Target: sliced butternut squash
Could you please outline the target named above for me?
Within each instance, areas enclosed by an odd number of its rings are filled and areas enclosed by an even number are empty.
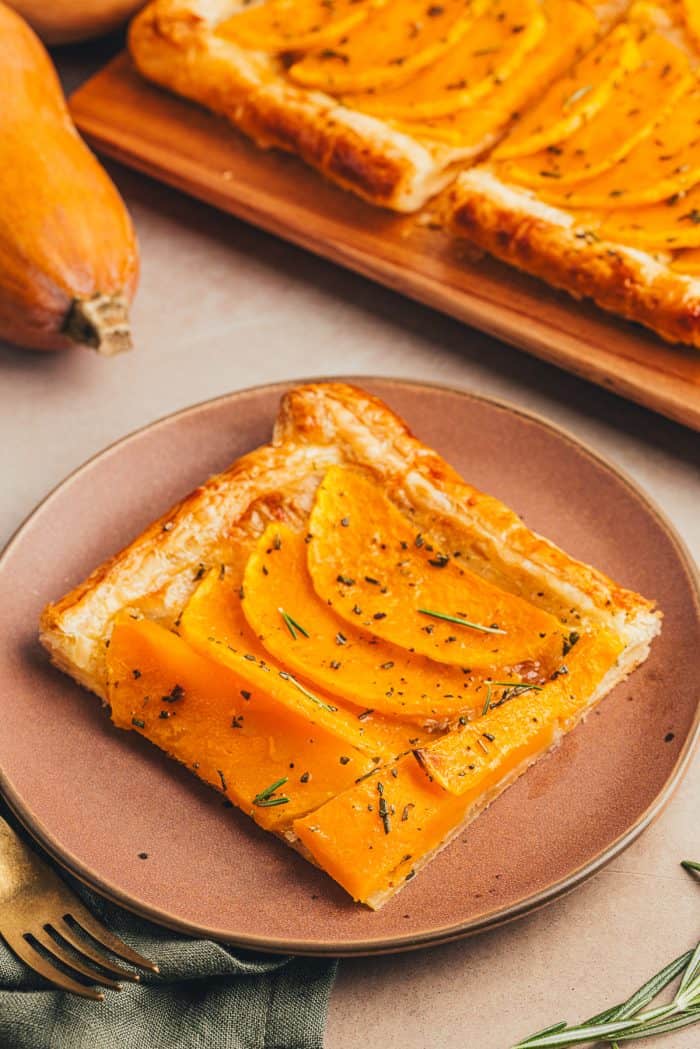
[[[334,694],[290,673],[288,668],[273,659],[248,624],[243,613],[241,597],[242,578],[233,571],[223,575],[213,570],[203,580],[189,601],[180,619],[179,630],[190,645],[204,655],[233,669],[247,680],[249,692],[260,687],[271,693],[276,700],[308,713],[354,747],[384,762],[431,737],[414,723],[383,717],[375,710],[348,704]]]
[[[682,0],[682,4],[685,21],[690,34],[696,47],[700,49],[700,6],[697,0]]]
[[[579,642],[580,675],[574,685],[564,675],[548,700],[539,702],[529,693],[511,701],[473,725],[447,735],[431,747],[419,751],[417,760],[405,756],[391,768],[377,771],[314,812],[294,822],[294,831],[319,865],[356,899],[377,908],[388,894],[412,877],[416,867],[450,839],[467,818],[476,816],[486,804],[556,740],[556,735],[575,724],[585,700],[586,688],[595,688],[599,675],[614,664],[622,645],[609,635]],[[595,666],[589,673],[588,660]]]
[[[642,140],[652,133],[655,127],[690,88],[694,81],[686,54],[659,33],[651,33],[639,43],[642,65],[613,87],[609,99],[595,115],[577,131],[558,144],[512,162],[504,162],[503,180],[537,188],[555,179],[557,187],[580,182],[610,170]]]
[[[683,96],[682,102],[674,107],[652,133],[636,145],[632,151],[608,171],[592,179],[574,186],[559,186],[555,180],[540,192],[544,200],[574,208],[609,209],[632,208],[659,203],[686,191],[700,181],[700,87]]]
[[[432,3],[428,0],[391,0],[385,6],[371,13],[363,23],[343,36],[335,47],[311,52],[292,65],[288,73],[292,80],[307,87],[322,89],[331,93],[364,91],[406,81],[415,73],[439,58],[462,38],[471,27],[475,11],[480,12],[484,0],[443,0],[439,3]]]
[[[485,790],[523,763],[535,757],[576,723],[581,713],[589,704],[597,686],[616,661],[624,645],[609,632],[580,639],[555,678],[540,690],[494,687],[492,705],[485,716],[450,733],[438,741],[416,750],[415,755],[428,774],[451,793],[459,795],[478,789]]]
[[[422,139],[434,140],[456,148],[474,150],[488,147],[510,122],[551,83],[565,72],[576,58],[593,44],[599,25],[593,14],[575,0],[545,0],[543,7],[547,22],[545,32],[539,44],[527,55],[527,59],[481,100],[450,115],[432,119],[415,119],[402,121],[398,124],[409,133]]]
[[[306,817],[294,821],[294,831],[315,861],[357,901],[376,907],[380,906],[385,895],[413,877],[415,865],[439,846],[460,823],[473,800],[469,795],[453,796],[427,777],[413,757],[401,758],[393,767],[368,777]]]
[[[556,618],[521,598],[498,588],[460,565],[461,552],[436,548],[428,536],[421,536],[369,475],[353,468],[331,466],[318,489],[309,522],[308,564],[315,591],[324,602],[346,621],[392,643],[444,663],[476,670],[525,667],[536,675],[552,669],[562,652],[563,630]]]
[[[108,652],[109,696],[113,721],[118,727],[139,732],[221,792],[265,828],[275,830],[289,825],[295,817],[310,811],[354,783],[357,778],[376,767],[371,758],[353,747],[314,711],[276,700],[273,690],[249,687],[249,681],[231,669],[201,656],[175,634],[152,621],[124,619],[114,627]]]
[[[500,0],[475,21],[468,34],[439,60],[421,71],[407,82],[394,88],[354,95],[347,103],[354,108],[383,117],[412,120],[428,119],[447,115],[474,104],[487,95],[500,83],[512,76],[543,37],[547,23],[538,0]]]
[[[440,664],[392,644],[340,618],[315,592],[307,568],[307,545],[303,536],[282,525],[269,525],[246,565],[242,608],[249,625],[266,650],[284,666],[327,691],[358,705],[395,716],[441,723],[457,715],[482,710],[486,689],[481,676],[465,673],[461,668]]]
[[[670,198],[664,202],[633,208],[627,208],[600,214],[596,232],[600,238],[651,251],[668,251],[686,248],[700,247],[700,185],[696,185],[689,192]]]
[[[678,272],[686,274],[690,276],[700,276],[700,248],[691,248],[691,249],[680,251],[672,260],[671,267]]]
[[[639,66],[641,59],[636,41],[637,31],[633,26],[620,25],[579,61],[570,73],[552,85],[539,103],[526,113],[509,136],[494,152],[494,158],[505,159],[526,156],[562,142],[598,113],[609,99],[615,86],[628,74]]]
[[[263,3],[245,8],[219,25],[216,31],[217,35],[233,41],[244,47],[273,53],[327,47],[364,21],[372,10],[382,6],[385,0],[296,0],[267,0]]]

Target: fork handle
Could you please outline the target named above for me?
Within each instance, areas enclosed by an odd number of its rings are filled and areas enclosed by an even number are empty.
[[[10,904],[22,889],[26,891],[27,886],[31,883],[37,881],[39,876],[46,866],[42,859],[23,841],[4,819],[0,816],[0,904]]]

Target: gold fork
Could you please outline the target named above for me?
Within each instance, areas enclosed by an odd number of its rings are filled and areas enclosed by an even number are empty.
[[[69,888],[38,855],[21,840],[4,820],[0,817],[0,934],[14,953],[31,968],[61,989],[96,1000],[105,998],[101,992],[72,978],[76,973],[99,985],[118,990],[122,985],[111,976],[137,982],[140,976],[116,964],[101,947],[138,968],[158,972],[158,966],[137,953],[95,919]],[[62,967],[71,971],[69,976]]]

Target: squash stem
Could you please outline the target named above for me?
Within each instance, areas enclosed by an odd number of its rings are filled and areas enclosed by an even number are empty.
[[[110,356],[132,348],[132,338],[128,315],[128,303],[124,295],[120,293],[108,295],[98,293],[87,299],[75,299],[70,307],[64,326],[64,333],[76,343],[90,346],[103,356]]]

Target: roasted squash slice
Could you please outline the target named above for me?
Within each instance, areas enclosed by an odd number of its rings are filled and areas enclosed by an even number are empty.
[[[700,185],[696,185],[688,192],[659,203],[633,208],[627,208],[599,214],[596,235],[603,239],[651,251],[673,251],[684,248],[700,247]]]
[[[273,53],[327,47],[364,21],[371,11],[383,6],[385,0],[305,0],[265,0],[265,2],[244,9],[217,27],[217,34],[244,47]]]
[[[494,159],[507,159],[529,155],[562,142],[598,113],[608,101],[616,84],[640,65],[641,58],[636,39],[638,32],[634,26],[621,25],[596,45],[574,68],[570,74],[557,81],[545,94],[541,101],[527,112],[504,143],[493,152]]]
[[[350,106],[378,116],[410,120],[428,119],[447,115],[475,104],[515,73],[544,35],[547,23],[538,0],[500,0],[475,21],[468,34],[438,61],[421,71],[407,82],[395,88],[355,95],[347,100]]]
[[[375,761],[349,744],[318,711],[279,700],[272,689],[250,688],[250,682],[232,669],[201,656],[174,633],[149,620],[134,621],[127,617],[115,626],[108,651],[109,697],[113,721],[118,727],[138,731],[220,791],[265,828],[279,830],[301,814],[310,811],[355,782],[356,778],[377,767]],[[260,798],[276,782],[281,787]]]
[[[700,6],[696,0],[682,0],[682,6],[686,24],[689,32],[693,39],[695,46],[700,50]]]
[[[668,114],[665,119],[626,156],[611,169],[595,178],[575,186],[559,186],[556,180],[542,190],[539,195],[548,202],[564,205],[572,209],[585,208],[604,210],[639,207],[663,202],[690,189],[700,181],[700,88],[695,87]]]
[[[400,126],[409,134],[465,150],[482,150],[487,148],[520,111],[558,76],[562,75],[574,60],[594,42],[598,24],[593,14],[575,0],[548,0],[542,5],[546,20],[546,28],[540,41],[527,55],[526,60],[482,99],[450,115],[431,119],[415,117],[402,121]]]
[[[492,703],[485,715],[474,722],[458,728],[437,742],[417,749],[415,755],[427,773],[452,794],[462,795],[476,788],[485,790],[513,769],[534,758],[575,725],[583,711],[591,707],[591,699],[622,651],[623,645],[613,634],[602,632],[598,635],[583,637],[556,673],[556,677],[541,689],[495,686],[492,691]]]
[[[294,831],[315,860],[357,900],[377,908],[460,829],[557,740],[558,736],[573,727],[588,706],[585,695],[600,687],[598,678],[614,665],[623,646],[611,634],[580,641],[576,671],[550,684],[547,698],[532,698],[532,691],[511,700],[487,716],[457,732],[451,732],[436,743],[400,760],[390,769],[380,769],[316,811],[294,822]]]
[[[398,646],[448,664],[479,671],[506,667],[538,676],[553,669],[562,652],[564,632],[556,617],[499,588],[460,565],[461,552],[436,548],[427,536],[420,535],[368,474],[346,467],[331,467],[320,484],[310,518],[307,555],[310,574],[317,594],[344,620]]]
[[[242,608],[249,625],[266,650],[282,665],[324,689],[353,703],[397,717],[442,723],[460,714],[472,713],[482,708],[486,687],[481,676],[464,673],[462,668],[440,664],[376,637],[372,633],[342,619],[315,593],[307,567],[307,546],[304,536],[284,526],[270,525],[259,541],[246,566]]]
[[[653,132],[655,127],[690,88],[694,81],[686,54],[659,33],[651,33],[639,43],[642,65],[613,86],[608,100],[596,114],[576,132],[558,144],[504,165],[502,173],[504,180],[538,188],[556,180],[556,188],[586,180],[613,168],[641,141]]]
[[[700,275],[700,247],[681,251],[674,257],[671,264],[672,268],[678,272],[692,276],[696,276]]]
[[[413,877],[416,866],[445,844],[459,827],[473,797],[452,795],[430,779],[413,757],[403,757],[394,767],[369,776],[316,811],[294,822],[294,831],[313,859],[356,900],[376,909],[398,888]]]
[[[370,14],[364,22],[343,37],[334,48],[311,52],[292,65],[288,72],[292,80],[307,87],[318,88],[332,93],[364,91],[404,82],[419,70],[436,61],[469,32],[475,14],[480,14],[485,0],[444,0],[440,3],[431,4],[425,0],[394,0]]]
[[[377,711],[345,703],[334,694],[320,689],[309,681],[296,676],[271,656],[249,626],[243,613],[241,597],[242,578],[233,571],[222,574],[214,569],[200,584],[181,615],[178,628],[186,641],[203,655],[233,669],[246,680],[248,691],[263,688],[281,702],[306,712],[353,746],[382,761],[390,760],[430,736],[413,723],[382,717]]]

